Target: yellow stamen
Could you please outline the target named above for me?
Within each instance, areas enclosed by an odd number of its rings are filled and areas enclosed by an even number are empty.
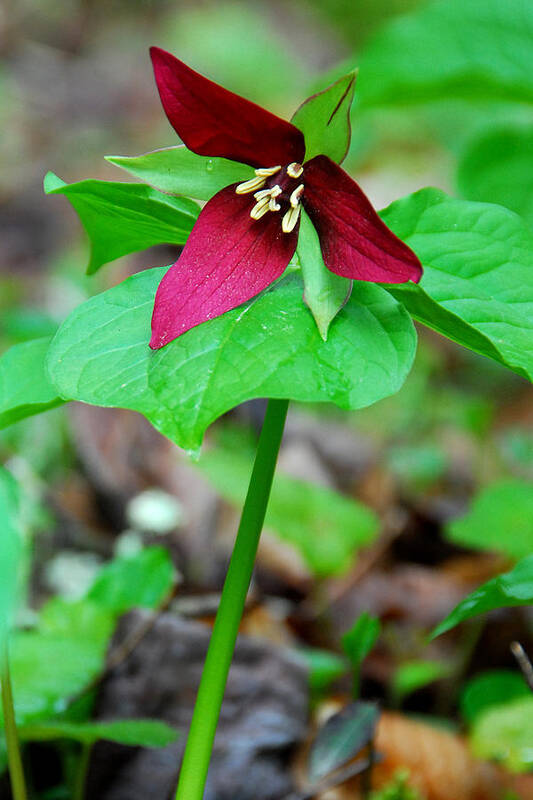
[[[296,179],[296,178],[300,177],[303,172],[303,166],[297,162],[293,162],[287,167],[286,171],[289,177]]]
[[[259,168],[255,170],[255,175],[262,177],[269,177],[277,173],[281,168],[280,164],[269,168]]]
[[[300,184],[292,193],[290,197],[290,203],[293,208],[296,208],[299,203],[304,190],[304,184]]]
[[[300,213],[301,207],[300,203],[296,207],[292,207],[287,211],[283,217],[282,222],[282,231],[285,233],[291,233],[294,229],[298,221]]]
[[[266,177],[258,176],[238,185],[235,190],[237,194],[242,194],[251,193],[258,189],[261,189],[264,185],[266,181]]]
[[[266,197],[270,198],[272,190],[270,189],[263,189],[254,193],[254,198],[258,201]]]
[[[257,202],[250,213],[251,217],[256,220],[260,219],[265,214],[269,211],[269,203],[270,201],[268,197],[264,197]]]

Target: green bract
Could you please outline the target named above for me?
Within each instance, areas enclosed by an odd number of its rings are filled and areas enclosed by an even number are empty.
[[[146,185],[87,180],[69,185],[50,172],[45,177],[44,187],[47,194],[65,194],[78,213],[91,241],[91,256],[87,269],[88,275],[96,272],[102,265],[127,254],[159,244],[184,244],[201,210],[191,199],[162,194]]]
[[[531,278],[531,254],[533,250],[533,234],[523,220],[511,211],[495,205],[456,200],[436,189],[424,189],[392,204],[381,214],[386,224],[416,252],[425,268],[420,284],[411,283],[387,286],[388,290],[403,303],[414,318],[460,344],[496,360],[529,379],[533,378],[533,282]]]
[[[46,337],[15,345],[4,353],[0,358],[0,429],[26,417],[34,415],[59,405],[63,402],[55,388],[51,383],[45,370],[45,358],[52,337]]]
[[[139,273],[118,286],[84,303],[70,315],[52,342],[48,357],[49,374],[62,397],[104,406],[121,406],[142,412],[158,430],[186,449],[197,450],[207,427],[222,413],[252,397],[283,397],[310,402],[333,402],[344,408],[361,408],[399,390],[410,369],[416,346],[416,333],[407,312],[383,289],[370,283],[355,282],[351,299],[338,315],[327,342],[323,341],[307,308],[302,303],[302,283],[296,275],[289,275],[272,288],[242,306],[189,331],[161,350],[153,353],[148,347],[153,299],[164,270],[156,269]]]

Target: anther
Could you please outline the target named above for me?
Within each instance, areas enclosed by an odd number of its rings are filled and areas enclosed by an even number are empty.
[[[268,168],[259,168],[255,170],[255,175],[262,177],[268,177],[272,176],[278,172],[282,166],[278,165]]]
[[[269,197],[264,197],[257,202],[250,213],[251,218],[257,220],[261,218],[265,214],[269,211]]]
[[[242,194],[251,193],[263,187],[266,181],[266,177],[261,176],[257,176],[249,180],[238,185],[234,191],[238,194]]]
[[[286,167],[286,171],[289,176],[290,177],[295,179],[300,177],[303,172],[303,166],[297,162],[293,162]]]
[[[290,203],[293,208],[297,207],[304,191],[304,184],[300,184],[292,193],[290,197]]]
[[[282,231],[285,233],[291,233],[294,229],[298,221],[300,213],[301,208],[301,204],[299,204],[295,207],[292,207],[287,211],[283,217],[282,222]]]

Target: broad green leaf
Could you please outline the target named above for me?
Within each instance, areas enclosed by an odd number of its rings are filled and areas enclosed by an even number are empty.
[[[478,101],[489,99],[533,103],[533,6],[529,0],[440,0],[422,6],[410,14],[396,19],[384,27],[366,46],[359,60],[360,72],[358,99],[365,106],[400,105],[461,97]]]
[[[17,577],[22,551],[22,534],[20,522],[19,497],[18,485],[8,471],[0,465],[0,646],[2,646],[3,638],[7,632],[16,603],[17,585]]]
[[[165,270],[146,270],[81,305],[67,319],[52,342],[47,362],[51,378],[61,396],[97,405],[126,407],[143,413],[158,430],[184,448],[195,451],[200,447],[204,432],[215,419],[239,403],[254,397],[286,397],[309,402],[333,402],[343,408],[361,408],[399,390],[410,369],[416,346],[416,333],[407,312],[380,287],[367,283],[356,283],[352,297],[336,318],[327,342],[323,342],[309,311],[302,302],[302,283],[294,273],[243,306],[192,329],[158,352],[149,351],[150,324],[155,292]]]
[[[41,413],[62,404],[62,400],[51,383],[45,370],[46,354],[52,337],[46,337],[15,345],[6,351],[0,358],[0,429],[8,426],[26,417]]]
[[[449,666],[441,662],[425,660],[415,660],[402,663],[395,671],[391,683],[391,689],[398,705],[408,695],[436,681],[446,677],[450,674],[450,670]]]
[[[74,740],[86,745],[92,745],[101,740],[110,741],[125,745],[154,748],[163,747],[175,741],[178,735],[177,731],[165,723],[157,720],[147,719],[128,719],[126,720],[81,722],[59,721],[52,721],[38,722],[24,726],[19,729],[20,738],[24,741],[49,741],[64,738]]]
[[[17,719],[21,724],[48,717],[62,710],[66,700],[84,689],[86,685],[98,675],[103,667],[107,646],[115,624],[113,614],[86,600],[70,603],[56,598],[48,602],[42,611],[38,628],[30,631],[17,631],[12,634],[10,655]]]
[[[470,680],[462,693],[460,703],[463,716],[470,724],[490,707],[506,705],[517,698],[530,696],[530,691],[522,674],[508,670],[490,670],[476,676]]]
[[[486,487],[476,496],[469,511],[464,517],[448,522],[445,528],[445,537],[458,544],[476,549],[497,551],[518,559],[533,553],[533,485],[525,481],[507,479]]]
[[[453,199],[436,189],[424,189],[395,202],[380,214],[386,224],[417,253],[424,267],[424,273],[420,284],[407,283],[387,286],[388,290],[403,303],[414,318],[464,346],[496,360],[525,377],[533,378],[533,284],[531,277],[533,233],[519,216],[500,206]]]
[[[104,567],[88,592],[88,599],[116,614],[122,613],[135,607],[157,608],[172,589],[174,570],[168,551],[161,547],[149,547],[130,557],[117,558]]]
[[[358,668],[362,662],[370,652],[374,646],[379,636],[381,627],[379,619],[368,614],[368,612],[363,612],[358,618],[354,624],[342,637],[342,645],[345,652],[353,665]]]
[[[171,194],[184,195],[202,200],[209,200],[216,192],[233,183],[243,182],[254,176],[254,170],[247,165],[221,158],[211,158],[197,155],[182,145],[160,149],[136,157],[114,156],[106,156],[106,160],[159,190]]]
[[[463,195],[472,200],[483,201],[501,204],[523,216],[529,224],[533,226],[533,128],[512,127],[504,129],[490,130],[474,140],[464,152],[458,167],[458,185]]]
[[[325,155],[340,164],[344,159],[349,149],[351,135],[350,118],[350,111],[354,94],[357,70],[347,74],[325,89],[307,99],[297,110],[292,118],[291,122],[304,133],[306,148],[306,162],[319,154]]]
[[[326,268],[322,255],[318,235],[306,212],[302,208],[297,251],[298,258],[301,268],[304,287],[303,297],[313,316],[323,340],[327,341],[329,326],[337,314],[349,299],[353,284],[351,280],[335,274]]]
[[[435,629],[431,634],[431,638],[438,636],[461,622],[491,610],[504,607],[525,606],[533,603],[533,555],[529,555],[518,562],[512,570],[490,580],[481,586],[459,603],[456,607]]]
[[[352,759],[357,753],[373,739],[379,716],[379,709],[375,703],[358,701],[347,706],[340,712],[329,718],[325,724],[319,731],[310,751],[309,758],[309,778],[312,784],[317,782]]]
[[[470,739],[470,744],[475,755],[480,758],[496,760],[512,772],[529,772],[533,767],[533,697],[528,696],[515,699],[511,702],[490,708],[475,719]]]
[[[362,504],[347,498],[329,489],[289,477],[277,472],[274,478],[271,495],[265,518],[265,526],[277,534],[279,538],[295,547],[314,574],[324,576],[341,573],[350,566],[358,549],[372,541],[379,530],[379,523],[374,513]],[[205,452],[198,465],[223,497],[240,507],[244,503],[253,462],[237,453],[220,449]]]
[[[101,266],[122,256],[160,244],[184,244],[196,220],[200,210],[195,202],[187,198],[170,196],[145,185],[141,184],[87,180],[68,185],[50,171],[45,177],[44,188],[47,194],[65,194],[77,212],[90,240],[91,248],[90,260],[87,269],[88,275],[96,272]]]

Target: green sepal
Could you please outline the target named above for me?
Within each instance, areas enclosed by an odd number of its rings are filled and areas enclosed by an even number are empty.
[[[183,195],[201,200],[208,200],[220,190],[233,183],[247,181],[255,175],[253,169],[247,165],[223,158],[210,158],[195,154],[183,145],[155,150],[136,157],[114,156],[105,156],[106,160],[159,190],[170,194]]]
[[[297,253],[301,269],[304,287],[303,299],[311,311],[323,340],[327,341],[328,331],[330,324],[349,299],[352,289],[353,281],[333,273],[325,266],[322,255],[318,235],[311,221],[306,213],[302,208]]]
[[[87,273],[92,275],[103,265],[129,253],[140,251],[159,244],[184,244],[200,212],[199,206],[192,200],[182,197],[174,197],[160,192],[144,184],[87,180],[71,184],[66,183],[50,171],[44,178],[44,190],[46,194],[65,194],[77,212],[90,240],[91,252]]]
[[[351,105],[353,100],[357,70],[353,70],[322,91],[308,98],[297,110],[293,116],[291,122],[304,133],[306,148],[306,161],[318,155],[326,155],[334,161],[340,163],[344,160],[349,148],[351,136],[350,113]]]

